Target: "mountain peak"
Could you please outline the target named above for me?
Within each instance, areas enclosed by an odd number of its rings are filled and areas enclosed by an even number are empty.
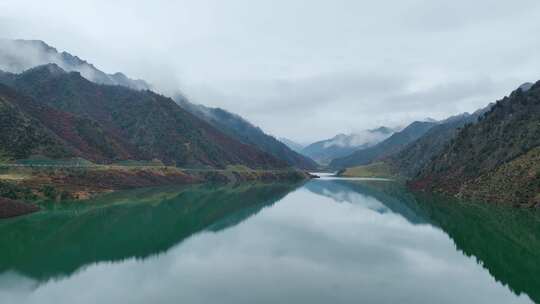
[[[40,48],[43,50],[51,52],[57,52],[57,49],[49,45],[45,42],[41,40],[32,40],[18,39],[14,40],[2,39],[1,43],[11,43],[18,47],[30,46]]]
[[[388,128],[384,127],[380,127],[372,130],[365,130],[349,134],[339,134],[330,139],[319,141],[312,144],[306,147],[302,150],[303,154],[312,158],[322,164],[327,164],[334,159],[346,156],[360,149],[364,149],[375,145],[391,136],[394,132]]]
[[[389,128],[384,126],[380,126],[380,127],[368,130],[369,132],[374,133],[378,133],[387,134],[394,133],[394,130],[393,130]]]
[[[128,87],[132,89],[139,90],[151,89],[151,86],[143,80],[133,80],[120,73],[112,74],[108,74],[98,69],[93,65],[82,59],[67,52],[58,52],[55,48],[40,40],[18,40],[0,39],[0,69],[12,73],[19,73],[28,70],[37,66],[54,63],[67,72],[78,72],[83,77],[90,81],[100,84],[111,85],[118,85]]]
[[[535,84],[528,82],[525,83],[521,85],[520,85],[518,89],[521,89],[521,91],[526,92],[530,90],[533,86]]]
[[[66,74],[67,72],[55,63],[50,63],[38,66],[27,70],[22,74],[39,73],[45,73],[52,76],[57,76]]]
[[[423,122],[436,123],[437,121],[436,119],[429,117],[428,117],[424,119],[419,122]]]

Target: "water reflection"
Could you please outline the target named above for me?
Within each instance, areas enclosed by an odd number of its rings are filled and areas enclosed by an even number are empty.
[[[106,197],[100,202],[77,209],[60,209],[10,222],[0,222],[0,232],[11,234],[9,238],[2,237],[1,246],[15,245],[0,271],[0,303],[16,303],[282,303],[530,303],[537,295],[533,276],[538,266],[538,221],[530,215],[491,211],[487,206],[459,205],[436,198],[416,197],[395,183],[376,181],[323,180],[311,182],[291,192],[296,187],[288,185],[245,186],[204,190],[189,188],[178,191],[156,191],[151,194],[133,194],[133,199]],[[61,268],[62,259],[69,260],[80,255],[86,259],[68,263],[71,267]],[[52,273],[64,273],[58,280],[39,281]],[[34,248],[37,253],[21,258],[16,256]],[[41,266],[40,260],[56,267]],[[26,241],[17,243],[19,233]],[[39,219],[48,215],[50,220]]]
[[[440,228],[451,237],[457,249],[467,256],[472,257],[481,265],[498,281],[507,286],[518,295],[524,293],[536,302],[540,303],[540,233],[540,214],[536,211],[512,208],[507,206],[488,205],[484,203],[464,202],[444,196],[421,193],[413,194],[409,192],[401,184],[378,181],[363,181],[337,180],[323,189],[333,189],[340,187],[342,192],[334,197],[343,195],[347,192],[359,192],[372,195],[391,211],[401,215],[412,223],[416,224],[429,223]],[[313,191],[320,191],[309,187]]]
[[[525,210],[479,204],[464,203],[439,197],[421,196],[417,201],[418,210],[427,218],[445,231],[454,240],[456,247],[468,256],[474,257],[498,281],[506,285],[517,294],[525,293],[536,302],[540,304],[540,240],[540,218],[537,213]]]
[[[143,258],[166,251],[194,233],[207,229],[217,231],[234,225],[258,212],[264,207],[273,204],[298,186],[294,184],[243,184],[245,185],[225,186],[211,185],[146,189],[119,192],[105,195],[93,200],[80,203],[63,205],[51,205],[47,211],[21,218],[0,222],[0,272],[13,271],[35,279],[44,280],[54,277],[69,275],[84,265],[106,261],[110,262],[123,260],[129,258]]]

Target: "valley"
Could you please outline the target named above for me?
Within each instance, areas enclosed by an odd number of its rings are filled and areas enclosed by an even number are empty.
[[[540,52],[540,1],[389,0],[371,1],[272,0],[249,1],[181,0],[128,1],[2,0],[0,4],[0,304],[260,304],[462,304],[540,304]]]

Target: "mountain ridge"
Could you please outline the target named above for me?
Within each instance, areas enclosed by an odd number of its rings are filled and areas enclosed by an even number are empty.
[[[404,149],[387,157],[383,161],[389,164],[394,172],[406,178],[414,178],[426,164],[430,162],[432,158],[438,155],[445,147],[457,134],[461,128],[470,123],[474,123],[494,105],[489,103],[489,105],[470,114],[466,113],[455,115],[441,121],[416,140],[407,145]]]
[[[213,108],[192,103],[180,94],[174,98],[177,103],[189,112],[207,122],[228,135],[246,144],[251,145],[282,160],[295,167],[306,170],[316,170],[318,166],[312,159],[292,150],[285,144],[273,137],[267,134],[261,129],[240,116],[220,108]]]
[[[287,164],[263,152],[232,139],[183,109],[171,99],[148,90],[138,91],[121,86],[100,85],[86,79],[76,72],[62,72],[61,68],[53,63],[28,70],[20,74],[2,74],[11,78],[6,84],[25,95],[32,97],[42,103],[59,111],[68,113],[93,121],[112,138],[121,138],[126,144],[135,149],[130,151],[133,158],[147,160],[158,159],[167,164],[190,167],[204,166],[222,168],[231,165],[241,164],[253,168],[285,168]],[[7,77],[1,77],[4,82]]]
[[[0,39],[0,70],[17,74],[32,68],[50,63],[55,63],[64,70],[70,72],[78,72],[85,78],[93,82],[100,84],[125,86],[137,90],[153,89],[150,85],[143,80],[135,79],[131,79],[122,73],[118,72],[112,74],[108,74],[98,69],[92,64],[78,57],[64,51],[60,52],[55,48],[40,40],[26,40],[20,39],[14,40]]]
[[[446,193],[458,196],[482,200],[511,203],[523,205],[540,205],[540,123],[540,80],[526,90],[520,87],[508,96],[496,102],[476,123],[465,125],[440,154],[435,157],[419,174],[411,183],[412,187],[419,189]]]
[[[8,85],[15,78],[14,74],[32,74],[37,65],[41,70],[45,65],[48,70],[49,76],[58,76],[67,72],[78,73],[81,77],[98,84],[121,86],[137,90],[150,90],[151,86],[141,80],[133,80],[121,73],[107,74],[99,70],[92,64],[66,52],[59,52],[53,47],[40,40],[5,40],[0,40],[0,69],[7,66],[7,72],[0,71],[0,81]],[[222,109],[216,109],[192,104],[183,96],[179,95],[184,102],[177,102],[192,114],[205,121],[230,137],[256,148],[286,162],[290,165],[301,169],[312,170],[317,169],[317,164],[307,157],[293,151],[288,147],[238,115]],[[38,76],[34,81],[42,81]],[[107,115],[103,112],[101,118]],[[187,102],[192,106],[186,106]]]

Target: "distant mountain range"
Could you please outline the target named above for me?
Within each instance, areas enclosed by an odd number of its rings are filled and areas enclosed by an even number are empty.
[[[260,128],[255,126],[240,116],[219,108],[212,108],[201,105],[194,104],[190,102],[183,95],[177,95],[174,99],[185,109],[194,115],[202,119],[228,135],[242,142],[253,146],[272,155],[277,158],[286,162],[291,166],[307,170],[314,170],[319,166],[313,160],[294,151],[285,144],[265,133]]]
[[[3,124],[2,139],[0,146],[4,153],[13,158],[22,158],[37,154],[53,157],[78,156],[100,162],[109,162],[128,159],[145,160],[158,159],[167,164],[172,164],[183,167],[204,167],[223,168],[227,166],[240,164],[253,168],[287,168],[287,163],[251,146],[240,142],[219,131],[209,124],[181,108],[171,99],[149,91],[137,91],[121,86],[99,85],[84,78],[78,73],[65,71],[56,64],[47,64],[26,71],[20,74],[0,73],[0,82],[12,88],[12,91],[3,87],[2,101],[4,105],[1,120]],[[4,132],[7,128],[13,132]]]
[[[301,153],[315,160],[321,164],[327,165],[334,159],[347,156],[358,150],[365,149],[375,145],[389,137],[395,132],[391,129],[386,127],[380,127],[378,128],[348,135],[344,134],[340,134],[330,139],[320,141],[309,145],[301,150]]]
[[[381,142],[371,147],[365,149],[361,149],[345,157],[335,159],[330,162],[329,167],[335,169],[344,169],[344,168],[370,164],[375,161],[383,159],[391,155],[399,152],[409,144],[413,142],[422,136],[438,123],[435,122],[417,121],[412,123],[402,130],[393,134],[389,137]]]

